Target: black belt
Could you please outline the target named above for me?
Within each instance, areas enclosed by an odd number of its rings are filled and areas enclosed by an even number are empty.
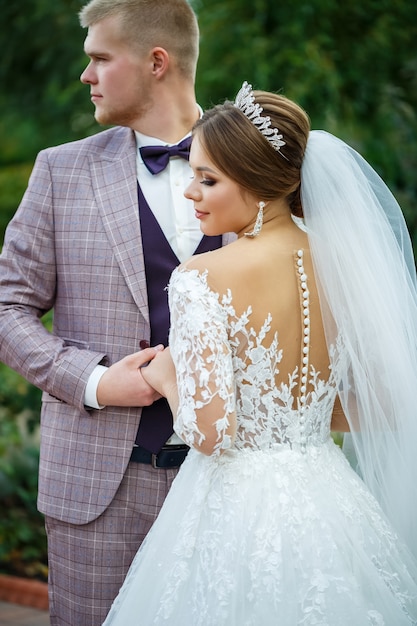
[[[185,445],[166,445],[156,454],[153,453],[140,446],[134,446],[129,461],[138,463],[149,464],[156,468],[177,468],[182,464],[186,457],[189,450],[189,447]]]

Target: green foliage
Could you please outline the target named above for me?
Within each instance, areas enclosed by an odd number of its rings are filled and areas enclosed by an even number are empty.
[[[16,210],[21,198],[24,194],[32,167],[32,163],[23,163],[0,168],[0,241],[3,240],[5,228]]]
[[[365,0],[360,3],[341,3],[335,0],[294,0],[290,3],[279,3],[274,0],[255,0],[249,4],[246,0],[194,0],[194,5],[199,17],[201,32],[201,50],[197,86],[203,105],[233,96],[244,78],[259,88],[275,91],[279,89],[302,104],[315,119],[332,123],[335,112],[343,125],[345,116],[368,120],[368,115],[376,110],[386,85],[396,85],[408,102],[415,102],[416,95],[415,65],[416,61],[417,8],[413,0]]]
[[[3,511],[0,521],[0,570],[4,573],[21,576],[34,577],[43,580],[47,580],[47,545],[43,517],[37,510],[36,506],[37,488],[37,473],[39,458],[39,448],[36,442],[24,447],[12,444],[9,439],[8,451],[0,457],[0,494]]]
[[[289,3],[265,0],[194,0],[193,4],[198,14],[202,36],[197,87],[199,101],[204,107],[234,96],[244,79],[256,88],[280,92],[297,101],[310,115],[313,128],[322,128],[334,133],[358,149],[388,183],[403,208],[414,242],[417,248],[417,180],[415,174],[417,163],[417,7],[415,0],[365,0],[361,2],[341,3],[337,0],[294,0]]]
[[[0,144],[2,148],[0,152],[0,245],[3,240],[5,226],[14,214],[23,194],[36,153],[43,148],[86,136],[100,130],[94,119],[94,109],[88,97],[88,88],[80,83],[79,77],[88,61],[82,49],[86,31],[80,27],[77,14],[84,2],[80,0],[57,0],[51,3],[47,0],[22,0],[18,3],[0,0],[0,10],[2,17],[0,25],[0,45],[2,52],[0,59]]]
[[[83,43],[86,33],[79,25],[77,13],[84,3],[79,0],[23,0],[19,2],[0,1],[1,18],[0,41],[2,52],[0,59],[0,82],[2,86],[0,97],[1,124],[0,129],[0,141],[2,146],[7,145],[7,150],[0,153],[0,163],[24,160],[35,155],[41,148],[84,136],[98,129],[93,116],[93,109],[88,97],[88,88],[80,83],[79,77],[86,64],[87,59],[83,52]]]
[[[47,580],[47,546],[43,515],[36,508],[39,453],[39,412],[41,400],[41,392],[22,377],[0,362],[0,500],[2,507],[2,513],[0,517],[0,571],[4,573],[38,578],[42,580]],[[44,322],[50,329],[52,321],[51,314],[45,316]]]
[[[32,438],[36,435],[39,424],[39,412],[41,401],[41,391],[27,381],[15,371],[0,362],[0,458],[7,454],[9,444],[22,448],[25,444],[25,434]],[[43,316],[42,321],[48,330],[52,330],[52,312]]]
[[[40,391],[11,369],[2,363],[0,363],[0,456],[6,454],[9,441],[18,446],[23,445],[22,440],[22,435],[26,430],[29,434],[33,435],[39,423]],[[24,428],[19,425],[19,419],[24,421]]]
[[[39,418],[40,392],[28,383],[24,379],[4,365],[0,363],[0,500],[2,504],[2,514],[0,518],[0,572],[16,575],[32,577],[47,580],[47,548],[43,517],[36,509],[38,464],[39,460]]]

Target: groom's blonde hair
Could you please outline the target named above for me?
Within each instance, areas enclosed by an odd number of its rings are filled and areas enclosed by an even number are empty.
[[[137,49],[141,53],[145,53],[155,47],[164,48],[175,60],[180,72],[188,79],[194,80],[196,71],[199,49],[199,30],[196,15],[187,0],[91,0],[79,11],[79,18],[82,27],[87,28],[109,16],[117,15],[120,19],[121,37],[127,44]]]

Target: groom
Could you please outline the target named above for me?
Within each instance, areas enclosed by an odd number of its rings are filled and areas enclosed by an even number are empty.
[[[41,445],[38,508],[45,514],[48,539],[51,626],[95,626],[101,624],[122,582],[133,556],[155,519],[188,448],[172,436],[172,418],[165,403],[143,380],[140,369],[155,356],[155,346],[167,343],[169,320],[165,287],[174,267],[194,253],[222,246],[221,238],[202,238],[191,204],[182,196],[191,174],[187,159],[187,137],[200,112],[195,99],[194,84],[199,38],[196,18],[186,0],[130,1],[91,0],[80,12],[81,25],[89,29],[84,45],[89,62],[80,80],[89,87],[97,122],[115,127],[80,141],[42,151],[38,156],[25,196],[8,228],[0,261],[0,358],[42,390]],[[50,309],[54,309],[54,333],[47,332],[39,318]],[[182,142],[168,155],[163,148]]]

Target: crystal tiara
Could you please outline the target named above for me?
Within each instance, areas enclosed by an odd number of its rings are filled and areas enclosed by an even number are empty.
[[[245,81],[236,96],[234,106],[241,110],[262,134],[271,144],[273,148],[281,154],[286,159],[285,155],[280,152],[282,146],[287,145],[282,136],[277,128],[271,128],[271,121],[269,116],[262,116],[263,108],[255,102],[255,98],[252,90],[252,86]]]

